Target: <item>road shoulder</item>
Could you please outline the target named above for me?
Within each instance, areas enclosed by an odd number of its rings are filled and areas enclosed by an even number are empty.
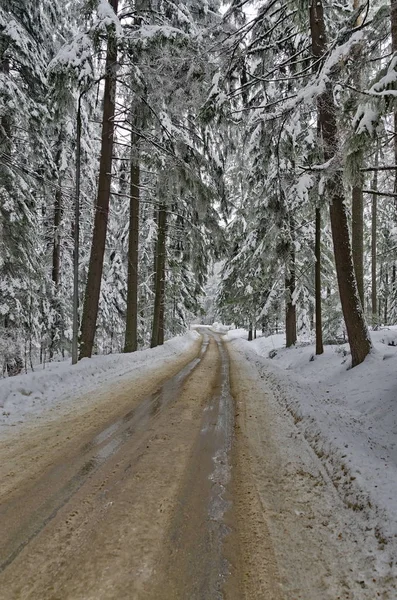
[[[235,398],[237,411],[236,480],[237,500],[241,507],[240,525],[242,553],[245,558],[246,586],[246,598],[265,597],[265,592],[277,599],[292,600],[333,600],[341,598],[354,600],[393,599],[392,586],[376,540],[366,532],[360,515],[345,507],[320,461],[297,428],[290,413],[279,404],[268,382],[263,379],[255,364],[250,362],[228,343],[231,358],[232,392]],[[273,591],[265,589],[273,584]]]

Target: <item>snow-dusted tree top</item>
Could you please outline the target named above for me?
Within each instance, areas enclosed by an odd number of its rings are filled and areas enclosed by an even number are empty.
[[[387,168],[396,164],[393,140],[397,69],[390,31],[390,11],[384,1],[353,9],[353,2],[325,3],[326,48],[322,56],[313,56],[308,3],[299,1],[230,2],[187,0],[180,2],[119,1],[117,16],[108,0],[55,3],[12,0],[0,7],[0,200],[0,291],[1,321],[5,350],[9,345],[38,358],[69,349],[71,329],[72,250],[77,101],[80,97],[82,115],[81,299],[87,271],[98,177],[106,49],[109,43],[117,47],[117,61],[107,68],[116,81],[115,123],[110,210],[97,340],[98,352],[120,347],[125,322],[130,179],[131,160],[138,160],[141,171],[139,321],[140,344],[147,344],[153,309],[153,256],[157,235],[157,207],[164,202],[167,213],[167,260],[166,325],[170,334],[181,330],[194,313],[200,313],[200,299],[209,266],[216,257],[223,256],[223,282],[218,292],[219,309],[228,320],[282,322],[285,280],[294,261],[296,285],[293,297],[302,331],[313,331],[315,208],[322,211],[323,293],[326,329],[331,337],[343,331],[328,216],[329,182],[339,172],[349,211],[352,185],[389,196],[379,196],[377,220],[378,254],[383,260],[376,270],[382,317],[395,318],[393,278],[394,171]],[[338,135],[331,157],[325,156],[317,121],[318,104],[329,89],[335,105]],[[370,197],[367,193],[364,217],[365,282],[369,290]],[[59,282],[55,282],[53,274],[54,248],[59,241]],[[375,164],[380,165],[377,180],[373,180]]]

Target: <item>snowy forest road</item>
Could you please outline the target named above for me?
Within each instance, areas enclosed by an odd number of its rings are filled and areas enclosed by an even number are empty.
[[[293,417],[278,401],[269,381],[234,347],[215,332],[201,330],[203,340],[167,369],[156,369],[139,391],[133,381],[124,383],[94,402],[92,412],[77,413],[32,431],[25,438],[0,445],[0,476],[2,483],[0,499],[0,596],[2,600],[369,600],[395,600],[392,581],[370,547],[366,547],[365,524],[359,513],[346,507],[318,457],[296,427]]]
[[[0,512],[0,587],[3,598],[45,599],[156,598],[220,598],[224,587],[231,599],[242,597],[237,570],[230,565],[239,563],[233,532],[227,522],[233,512],[228,486],[230,479],[234,408],[229,390],[229,364],[227,354],[218,336],[206,333],[199,353],[178,372],[129,410],[112,418],[90,438],[83,434],[63,456],[56,455],[43,472],[34,476],[26,469],[19,476],[18,485],[3,494]],[[108,397],[109,403],[119,404]]]

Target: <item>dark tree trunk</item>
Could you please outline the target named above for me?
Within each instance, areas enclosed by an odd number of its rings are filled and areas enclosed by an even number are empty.
[[[253,327],[252,323],[249,324],[248,337],[248,341],[252,341],[253,339]]]
[[[6,154],[7,157],[10,157],[11,151],[11,139],[12,133],[11,120],[9,115],[6,110],[6,114],[2,114],[0,121],[1,126],[0,129],[0,146],[2,153]],[[4,39],[0,39],[0,72],[8,78],[10,73],[10,66],[9,59],[5,57],[5,54],[8,46],[8,42]],[[8,96],[7,92],[5,96]],[[5,89],[7,90],[7,86]]]
[[[98,188],[95,217],[93,235],[81,326],[80,358],[91,357],[94,342],[99,302],[108,219],[108,215],[111,185],[112,154],[113,150],[114,124],[116,84],[116,76],[117,48],[114,36],[109,34],[106,59],[106,71],[104,95],[100,162]],[[119,0],[108,0],[116,14]]]
[[[380,297],[376,300],[378,300],[378,323],[381,324],[382,324],[382,308],[383,310],[382,302],[382,298]],[[382,263],[380,264],[379,275],[379,280],[381,284],[383,280],[383,271],[384,271]]]
[[[56,153],[55,160],[58,175],[57,180],[57,187],[55,192],[54,203],[52,241],[53,250],[52,251],[52,281],[54,285],[53,296],[53,307],[55,318],[52,324],[50,333],[49,358],[52,359],[56,348],[56,336],[61,326],[59,292],[61,255],[61,226],[63,214],[63,203],[60,172],[61,164],[62,148],[64,141],[64,135],[61,127],[59,134],[57,144],[58,148]]]
[[[60,259],[61,251],[60,228],[62,216],[62,193],[60,187],[58,187],[55,193],[54,210],[54,238],[53,243],[52,266],[52,280],[56,289],[58,287],[60,280]]]
[[[371,300],[372,322],[374,327],[378,321],[377,308],[377,194],[372,194],[371,215]],[[377,172],[375,170],[372,185],[372,189],[377,192]],[[376,167],[378,164],[378,152],[376,155]]]
[[[6,163],[7,159],[11,160],[12,147],[13,124],[11,114],[7,108],[5,112],[0,118],[0,152],[6,159],[5,164],[0,163],[0,183],[7,193],[12,194],[13,190],[13,179],[9,168]],[[5,342],[5,346],[3,370],[3,375],[7,372],[8,376],[13,376],[22,372],[23,366],[23,361],[17,348],[15,342],[13,335],[13,323],[9,321],[8,313],[0,319],[3,323],[6,337]],[[0,38],[0,71],[5,77],[6,82],[10,74],[10,61],[4,56],[8,46],[8,41]],[[6,219],[3,219],[3,224],[2,235],[7,244],[16,244],[20,243],[12,230],[11,222],[8,215]],[[10,259],[3,256],[4,260],[3,267],[5,271],[10,270]],[[7,92],[7,83],[4,91],[3,87],[2,97],[9,100],[10,96]],[[28,335],[31,336],[31,330]]]
[[[164,343],[165,314],[165,260],[162,260],[161,267],[161,271],[160,294],[160,308],[159,319],[158,340],[158,345],[163,345]]]
[[[57,187],[55,193],[54,202],[53,225],[53,241],[52,264],[52,280],[57,291],[60,281],[60,268],[61,246],[61,226],[63,214],[63,203],[60,171],[61,167],[62,149],[64,141],[64,135],[63,130],[61,127],[57,142],[57,150],[55,160],[58,175],[57,180]]]
[[[392,49],[393,53],[397,52],[397,0],[391,0],[391,27]],[[394,164],[397,165],[397,109],[394,113]],[[394,189],[394,193],[397,193],[397,169],[395,172]],[[397,202],[397,198],[395,198],[395,202]]]
[[[268,326],[267,317],[264,317],[261,323],[261,328],[262,336],[266,336],[268,333]]]
[[[289,253],[289,259],[286,267],[287,271],[285,279],[286,311],[285,317],[286,321],[286,347],[291,347],[297,342],[296,319],[296,308],[293,296],[294,296],[296,284],[295,265],[295,250],[293,242],[294,238],[294,227],[292,222],[290,222],[291,239]]]
[[[296,326],[296,309],[295,304],[293,304],[292,298],[295,288],[295,275],[291,265],[289,275],[287,275],[285,280],[286,298],[286,347],[290,347],[294,345],[297,339]]]
[[[364,301],[364,242],[363,238],[364,218],[363,189],[362,179],[360,176],[352,191],[352,248],[353,260],[358,290],[363,310],[365,306]],[[353,68],[353,85],[360,90],[361,84],[360,70]],[[360,45],[353,50],[353,60],[358,65],[362,54],[362,46]],[[360,0],[353,0],[353,7],[355,11],[359,8]],[[362,20],[359,16],[356,23],[357,27],[361,24]]]
[[[49,358],[52,359],[54,355],[56,340],[56,333],[60,323],[59,320],[59,300],[58,296],[60,279],[60,261],[61,251],[60,228],[62,216],[62,192],[59,186],[55,192],[54,209],[54,226],[53,241],[52,264],[52,279],[54,286],[53,308],[55,312],[55,320],[51,328],[50,335],[49,354]]]
[[[316,342],[316,355],[320,355],[324,353],[322,334],[322,310],[321,287],[321,209],[316,206],[315,215],[315,256],[316,260],[315,269],[315,320]]]
[[[164,310],[164,299],[165,283],[164,279],[165,273],[166,217],[166,208],[164,204],[160,204],[158,212],[158,231],[155,256],[155,296],[151,343],[151,348],[155,347],[159,344],[159,340],[164,333],[160,333],[160,329],[161,321],[163,320],[161,315]]]
[[[360,297],[362,307],[364,310],[364,277],[363,256],[364,252],[363,235],[364,220],[363,213],[363,196],[362,185],[357,185],[353,187],[352,196],[352,250],[354,267],[357,283],[358,292]]]
[[[354,270],[347,215],[343,192],[343,180],[339,171],[335,171],[328,182],[328,188],[331,204],[330,208],[331,226],[338,283],[342,308],[350,345],[353,367],[361,363],[371,350],[371,343],[360,300]],[[332,87],[331,83],[327,81],[325,90],[318,100],[319,119],[323,136],[325,161],[330,160],[335,154],[338,144],[338,133]],[[323,5],[321,0],[312,0],[310,11],[310,23],[313,52],[315,56],[323,56],[326,51],[326,35],[323,11]]]
[[[128,260],[128,276],[127,299],[126,330],[124,352],[133,352],[137,350],[137,331],[138,309],[138,255],[139,233],[139,215],[140,193],[140,171],[139,160],[136,155],[137,147],[136,135],[132,134],[131,139],[132,146],[130,196],[130,220],[129,237]]]

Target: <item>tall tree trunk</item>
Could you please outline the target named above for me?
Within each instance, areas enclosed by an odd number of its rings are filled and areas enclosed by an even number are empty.
[[[0,122],[0,148],[2,153],[6,155],[7,158],[10,158],[11,152],[11,143],[12,131],[10,115],[6,113],[1,115]],[[4,39],[0,39],[0,71],[7,79],[10,74],[10,64],[9,60],[5,55],[9,43]],[[9,96],[6,92],[6,99],[9,100]],[[4,90],[8,90],[6,86]]]
[[[342,309],[348,335],[353,367],[361,363],[371,350],[371,343],[368,330],[363,313],[359,296],[354,270],[347,215],[343,192],[343,181],[340,172],[336,170],[327,183],[331,202],[330,209],[331,225],[337,276]],[[338,133],[335,107],[331,82],[328,81],[318,101],[319,116],[324,146],[324,161],[330,160],[334,155],[338,146]],[[325,54],[327,47],[325,26],[322,0],[312,0],[310,8],[310,23],[313,53],[317,57]]]
[[[57,150],[55,158],[55,162],[58,176],[57,179],[57,187],[55,193],[54,202],[53,225],[53,241],[52,264],[52,279],[55,289],[58,288],[60,280],[60,267],[61,245],[61,233],[60,231],[63,213],[63,203],[61,183],[61,169],[62,149],[64,141],[64,136],[63,129],[61,126],[59,133],[57,143]]]
[[[10,322],[7,312],[0,320],[3,323],[6,337],[5,343],[6,349],[4,354],[5,358],[3,368],[3,375],[6,371],[9,377],[18,374],[23,370],[23,361],[13,335],[13,322]],[[7,109],[4,114],[0,117],[0,154],[4,155],[6,160],[11,160],[12,148],[12,137],[13,133],[12,128],[13,124],[10,112]],[[10,96],[7,92],[7,80],[10,75],[10,63],[8,59],[5,55],[8,45],[8,41],[4,38],[0,38],[0,73],[4,75],[6,81],[5,92],[3,86],[2,99],[10,100]],[[0,182],[8,194],[12,194],[13,190],[13,179],[9,167],[5,164],[0,164]],[[9,217],[7,215],[7,219],[2,219],[2,235],[7,244],[18,243],[13,234]],[[3,269],[6,271],[10,269],[10,258],[4,257]]]
[[[160,309],[159,318],[158,339],[158,345],[163,345],[164,343],[165,314],[165,260],[162,260],[161,265],[161,271],[160,294]]]
[[[364,244],[363,239],[364,217],[363,191],[362,178],[361,175],[353,186],[352,193],[352,246],[353,260],[358,290],[363,310],[364,310]],[[356,88],[361,88],[361,79],[358,67],[353,73],[353,83]],[[354,58],[358,65],[361,53],[361,45],[354,49]],[[360,0],[353,0],[353,9],[357,10],[360,4]],[[362,19],[359,16],[355,25],[360,26]]]
[[[155,296],[151,343],[151,348],[155,347],[159,344],[160,330],[161,313],[164,308],[164,285],[165,263],[166,222],[166,208],[164,204],[160,204],[158,212],[158,231],[155,258]]]
[[[74,241],[73,256],[73,323],[72,346],[72,366],[78,362],[78,345],[79,323],[79,275],[80,241],[80,205],[81,171],[81,144],[82,130],[81,105],[83,93],[80,93],[78,100],[76,119],[76,139],[75,160],[76,164],[75,171],[75,191],[74,214],[74,220],[72,223],[72,236]]]
[[[388,322],[388,310],[389,290],[389,279],[388,268],[386,267],[385,279],[384,288],[384,325],[386,326]]]
[[[57,289],[60,281],[60,261],[61,249],[60,230],[62,215],[62,192],[59,186],[55,192],[54,209],[54,238],[53,242],[52,265],[52,280],[56,289]]]
[[[382,297],[380,297],[376,300],[378,300],[378,323],[381,324],[382,324],[382,311],[383,307],[382,306]],[[383,274],[384,268],[383,270],[383,265],[381,262],[379,272],[379,282],[382,283],[383,279]]]
[[[397,0],[391,0],[391,28],[392,50],[393,53],[397,52]],[[394,165],[397,165],[397,110],[395,110],[394,115]],[[397,193],[397,168],[395,171],[394,193]],[[395,198],[395,202],[397,202],[397,198]],[[397,214],[397,207],[396,212]]]
[[[286,325],[286,347],[291,347],[297,342],[296,319],[296,308],[294,300],[294,296],[296,283],[295,264],[294,232],[294,224],[292,219],[290,219],[290,229],[291,237],[288,263],[286,266],[285,287],[286,303],[286,311],[285,315]]]
[[[129,237],[128,260],[128,276],[127,299],[126,330],[124,352],[133,352],[137,350],[137,331],[138,309],[138,255],[139,233],[139,216],[140,194],[140,173],[139,158],[137,155],[137,140],[136,135],[132,132],[131,137],[132,154],[131,159],[130,190],[130,218]]]
[[[315,320],[316,342],[316,355],[320,355],[324,353],[322,334],[322,309],[321,286],[321,211],[320,207],[316,207],[315,212],[315,256],[316,260],[315,269]]]
[[[289,275],[287,275],[285,279],[286,301],[286,347],[290,347],[294,345],[297,339],[296,324],[296,307],[293,303],[292,296],[294,292],[295,288],[295,273],[291,270],[291,266]]]
[[[372,325],[374,326],[378,323],[377,306],[377,195],[375,192],[372,196],[371,211],[371,299]],[[372,188],[376,193],[378,182],[378,174],[375,170],[372,184]],[[378,152],[377,150],[375,161],[375,166],[378,167]]]
[[[56,340],[56,334],[59,323],[59,297],[58,299],[60,276],[60,258],[61,252],[60,229],[62,214],[62,192],[59,186],[55,192],[54,209],[54,226],[53,241],[52,264],[52,279],[54,286],[53,295],[53,310],[55,311],[56,317],[51,327],[50,335],[49,354],[49,358],[52,359],[54,355]]]
[[[61,226],[63,211],[63,202],[61,184],[61,176],[60,172],[61,166],[62,149],[64,138],[62,126],[58,137],[57,144],[58,148],[56,153],[55,160],[58,175],[57,180],[57,187],[55,193],[54,202],[52,240],[53,247],[52,252],[52,280],[54,289],[53,292],[53,309],[55,314],[55,318],[52,324],[50,333],[49,358],[52,359],[54,354],[56,343],[56,335],[61,323],[60,316],[59,288],[60,278],[61,237]]]
[[[354,267],[358,291],[362,307],[364,310],[364,278],[363,255],[364,251],[363,236],[364,219],[363,210],[363,197],[362,184],[353,186],[352,195],[352,250]]]
[[[116,84],[115,70],[117,59],[117,47],[115,37],[109,32],[107,47],[105,87],[104,91],[103,114],[100,163],[96,209],[92,242],[81,328],[80,358],[91,357],[93,348],[97,318],[106,239],[111,183],[112,155],[113,149]],[[117,13],[118,0],[108,0],[115,13]]]

